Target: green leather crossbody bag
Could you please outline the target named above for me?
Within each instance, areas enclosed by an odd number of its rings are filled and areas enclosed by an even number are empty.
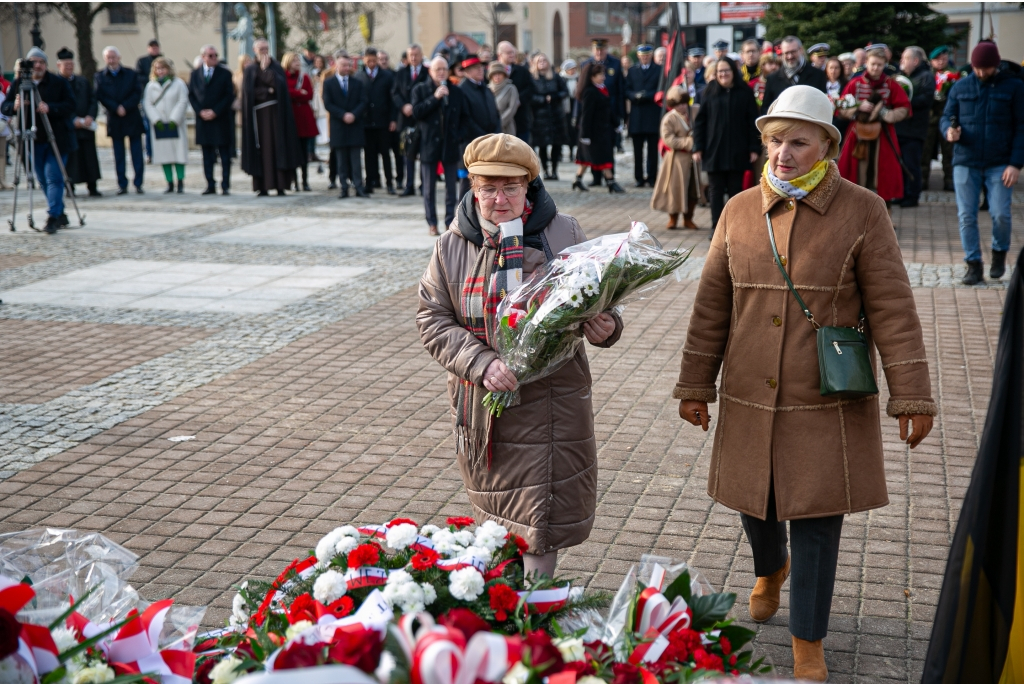
[[[878,390],[870,360],[868,344],[864,334],[865,315],[862,305],[858,325],[854,327],[820,326],[794,286],[780,259],[769,214],[765,213],[767,227],[775,262],[793,296],[816,333],[821,395],[845,399],[854,399],[876,394]]]

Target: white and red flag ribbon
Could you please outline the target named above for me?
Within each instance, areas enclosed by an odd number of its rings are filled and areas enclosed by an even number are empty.
[[[570,592],[570,585],[566,584],[564,587],[544,590],[528,591],[519,591],[518,594],[521,598],[525,598],[528,608],[539,613],[547,613],[552,611],[556,611],[564,607],[568,599]]]
[[[487,569],[487,561],[481,558],[473,555],[464,555],[451,559],[441,559],[436,562],[436,566],[441,569],[449,572],[471,567],[476,569],[483,575]]]
[[[343,577],[349,590],[360,588],[379,586],[386,584],[388,576],[388,570],[378,567],[361,566],[359,567],[350,569],[344,573]]]
[[[159,639],[173,600],[167,599],[153,603],[140,614],[134,610],[128,615],[132,620],[125,624],[105,648],[106,655],[116,670],[120,666],[125,673],[153,673],[159,675],[163,683],[190,683],[193,675],[196,656],[190,651],[167,649],[159,650]]]

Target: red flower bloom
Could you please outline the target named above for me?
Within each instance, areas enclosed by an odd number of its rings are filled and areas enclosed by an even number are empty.
[[[719,637],[719,644],[724,655],[729,655],[732,649],[731,644],[727,637],[726,638],[724,635]]]
[[[529,633],[524,639],[524,648],[529,649],[531,667],[538,672],[541,678],[557,673],[564,670],[564,661],[559,650],[553,643],[549,635],[544,630],[536,630]]]
[[[305,593],[294,600],[287,610],[287,617],[290,625],[303,620],[307,620],[315,623],[317,619],[316,602],[309,593]]]
[[[471,517],[448,517],[446,521],[448,525],[452,525],[459,529],[475,524],[475,520]]]
[[[582,661],[566,662],[564,670],[576,672],[577,680],[584,676],[596,674],[596,670],[592,659],[587,659]]]
[[[732,653],[729,657],[729,665],[734,667],[737,661],[737,655]]]
[[[327,612],[332,614],[337,618],[342,618],[352,613],[355,604],[350,596],[346,595],[325,607],[321,605]]]
[[[701,635],[699,631],[684,628],[678,629],[669,634],[669,646],[666,650],[663,659],[667,661],[686,662],[694,651],[702,646]]]
[[[463,608],[453,608],[443,615],[439,617],[438,622],[446,627],[460,631],[463,635],[467,643],[472,636],[481,631],[490,631],[490,624],[471,610]]]
[[[490,607],[495,613],[495,618],[499,621],[505,621],[508,617],[508,613],[515,610],[519,600],[519,595],[505,583],[499,583],[491,586],[488,590]]]
[[[328,645],[322,642],[310,645],[297,641],[291,644],[276,657],[274,664],[274,669],[283,669],[306,668],[325,664],[324,648]]]
[[[424,571],[435,566],[437,561],[440,559],[440,555],[435,551],[428,548],[424,548],[419,552],[411,557],[411,562],[414,570],[420,571]]]
[[[218,642],[216,638],[209,638],[197,643],[193,648],[193,652],[198,653],[211,650],[217,647]]]
[[[385,527],[388,528],[402,524],[410,524],[418,527],[418,524],[414,521],[410,519],[406,518],[396,518],[391,521],[385,524]]]
[[[724,672],[724,666],[722,658],[716,655],[711,654],[702,648],[698,648],[694,653],[695,668],[698,670],[704,670]]]
[[[528,543],[521,537],[511,532],[506,535],[506,538],[512,540],[519,550],[520,553],[524,553],[529,547]]]
[[[363,629],[351,632],[344,630],[336,630],[329,647],[328,656],[331,662],[353,666],[367,673],[373,673],[379,664],[382,648],[380,636],[375,630]]]
[[[359,545],[348,554],[347,559],[348,568],[355,568],[363,566],[374,566],[379,562],[380,554],[380,548],[375,544],[369,543],[365,543]]]
[[[0,659],[4,658],[18,651],[19,645],[19,636],[21,632],[21,625],[12,613],[5,609],[0,608]]]
[[[204,657],[202,662],[197,665],[194,677],[194,682],[207,684],[212,682],[209,674],[212,669],[220,659],[216,656]]]
[[[640,671],[639,667],[627,662],[615,662],[612,664],[613,678],[612,683],[617,684],[631,684],[640,682]]]

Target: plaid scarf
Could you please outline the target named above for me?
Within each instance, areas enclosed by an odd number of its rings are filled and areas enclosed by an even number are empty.
[[[466,328],[480,340],[492,347],[492,327],[498,305],[505,295],[521,284],[524,248],[523,225],[529,214],[530,209],[528,204],[523,217],[497,226],[477,215],[482,229],[483,242],[472,269],[465,278],[460,299],[460,308]],[[482,403],[486,389],[462,378],[458,389],[456,401],[456,453],[465,450],[472,467],[477,467],[486,452],[489,468],[491,454],[490,445],[492,417]]]

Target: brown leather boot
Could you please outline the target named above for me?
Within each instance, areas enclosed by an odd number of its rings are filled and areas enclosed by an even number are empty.
[[[792,636],[792,647],[794,659],[793,675],[795,679],[814,682],[826,682],[828,678],[828,670],[825,661],[822,640],[808,641]]]
[[[698,226],[692,221],[692,217],[694,212],[695,207],[691,204],[687,212],[683,213],[683,225],[684,229],[697,230]]]
[[[673,229],[677,228],[678,213],[669,213],[669,219],[668,223],[666,227],[668,229]]]
[[[768,621],[779,610],[781,589],[789,574],[790,568],[790,559],[787,559],[785,565],[773,574],[766,577],[758,577],[754,588],[751,593],[749,601],[749,614],[754,621],[759,623]]]

